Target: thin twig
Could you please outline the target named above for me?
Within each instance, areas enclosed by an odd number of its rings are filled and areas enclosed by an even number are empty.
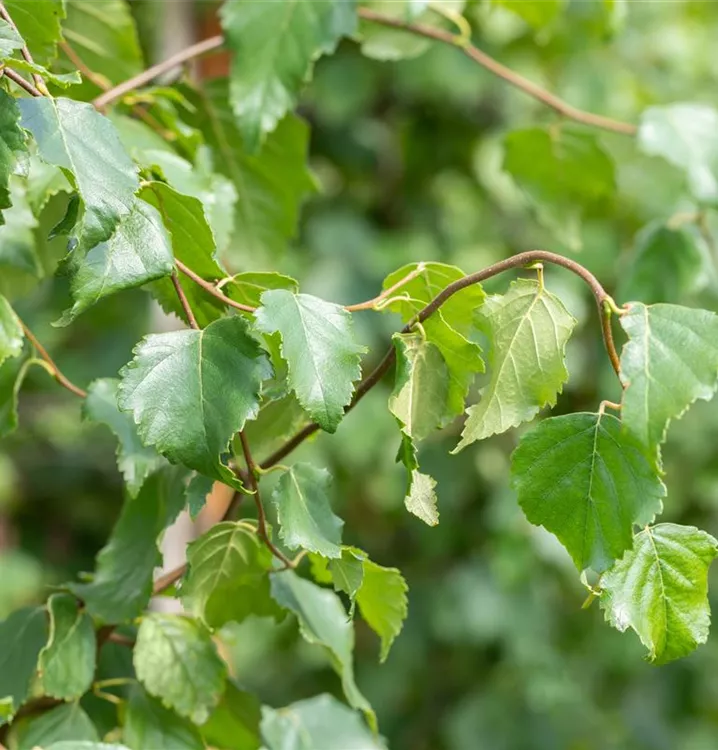
[[[92,83],[103,91],[107,90],[111,87],[106,80],[90,69],[67,41],[64,40],[59,43],[60,48],[65,54],[73,65],[80,71],[84,78]]]
[[[171,275],[171,279],[181,305],[192,329],[199,330],[200,326],[198,324],[186,295],[182,287],[176,272],[174,270]]]
[[[0,16],[15,32],[19,33],[19,31],[11,16],[2,1],[0,0]],[[37,87],[46,91],[47,88],[42,77],[38,73],[33,73],[32,76]],[[23,57],[29,64],[34,65],[34,60],[26,44],[21,50],[21,53]]]
[[[475,273],[467,275],[449,285],[432,300],[402,329],[400,333],[409,333],[417,323],[422,323],[444,304],[453,295],[474,284],[482,282],[507,270],[530,265],[537,262],[546,262],[566,268],[583,279],[590,289],[596,301],[601,321],[604,343],[612,365],[616,373],[620,375],[620,361],[616,351],[610,324],[610,313],[615,304],[598,280],[592,273],[578,263],[562,256],[547,251],[535,250],[518,254]],[[345,412],[352,410],[357,404],[383,377],[391,367],[395,360],[395,348],[391,347],[379,364],[358,386],[353,398]],[[319,424],[311,423],[303,428],[260,464],[260,469],[265,470],[279,462],[305,440],[320,429]]]
[[[392,296],[396,291],[424,272],[425,268],[424,263],[419,263],[417,267],[389,288],[383,291],[377,296],[365,302],[352,305],[345,306],[345,310],[352,312],[374,308],[377,304]]]
[[[262,540],[275,557],[282,561],[287,568],[293,567],[293,562],[286,556],[272,543],[267,530],[266,517],[259,491],[256,473],[256,466],[253,459],[247,438],[244,432],[240,430],[239,434],[244,456],[247,466],[247,477],[249,489],[253,492],[258,516],[258,523],[257,534]]]
[[[635,125],[594,114],[574,107],[558,97],[503,65],[478,48],[445,30],[427,25],[406,22],[398,18],[387,16],[366,8],[358,8],[359,16],[365,20],[382,25],[402,30],[456,47],[472,60],[496,76],[559,113],[563,116],[582,124],[626,135],[635,135],[638,129]]]
[[[4,75],[26,91],[28,93],[34,97],[42,97],[43,93],[20,75],[12,69],[5,67],[4,70]]]
[[[87,392],[74,384],[62,373],[57,365],[46,350],[40,343],[24,322],[20,321],[22,327],[26,337],[34,347],[39,355],[45,362],[48,366],[51,373],[57,382],[71,392],[82,398],[87,397]]]
[[[192,59],[217,49],[223,45],[224,41],[221,34],[204,40],[189,47],[120,84],[108,90],[93,101],[94,106],[100,110],[128,93],[149,83],[159,76]]]
[[[216,288],[212,283],[205,280],[176,258],[175,263],[179,271],[180,271],[200,286],[211,295],[228,305],[244,312],[254,312],[256,308],[237,302],[228,297]]]
[[[133,648],[135,644],[135,640],[132,638],[113,631],[109,633],[107,637],[107,641],[131,648]]]
[[[187,562],[172,570],[162,575],[155,580],[153,587],[152,596],[156,596],[160,594],[177,582],[186,572],[188,568]]]

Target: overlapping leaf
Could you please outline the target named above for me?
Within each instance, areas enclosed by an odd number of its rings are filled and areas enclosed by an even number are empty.
[[[266,546],[261,544],[254,530],[241,523],[227,521],[216,525],[187,547],[189,570],[181,590],[182,599],[186,609],[202,619],[211,628],[218,628],[230,621],[240,622],[250,615],[265,616],[278,615],[278,609],[270,596],[269,571],[272,567],[272,556]]]
[[[9,303],[1,294],[0,296],[0,366],[8,358],[19,356],[22,350],[24,338],[23,330],[19,320]]]
[[[258,411],[261,382],[270,375],[269,365],[255,340],[251,337],[246,322],[237,316],[216,321],[203,330],[187,330],[148,336],[135,348],[135,357],[121,372],[118,402],[121,409],[132,412],[141,438],[145,444],[154,446],[173,463],[181,463],[207,476],[238,486],[239,481],[220,459],[234,434],[242,429],[247,419],[253,419]]]
[[[555,534],[568,551],[580,571],[589,568],[602,573],[631,546],[633,524],[648,524],[661,509],[665,489],[656,471],[647,460],[639,444],[622,429],[619,420],[608,414],[578,413],[544,420],[523,437],[512,458],[512,476],[520,504],[529,520]]]
[[[2,210],[9,208],[11,204],[9,188],[9,179],[14,167],[18,152],[25,150],[25,135],[19,124],[20,112],[13,98],[0,89],[0,226],[4,223]]]
[[[679,417],[697,399],[707,400],[712,398],[718,385],[718,315],[708,311],[665,304],[647,305],[631,302],[629,312],[621,317],[620,321],[629,338],[621,354],[621,372],[625,387],[623,398],[622,416],[626,429],[636,436],[652,459],[659,463],[659,444],[664,441],[670,420]]]
[[[279,333],[282,339],[281,346],[282,355],[289,365],[288,380],[300,403],[314,420],[326,431],[334,432],[343,416],[345,407],[349,404],[354,388],[353,383],[361,376],[360,356],[366,349],[354,342],[351,323],[351,315],[339,306],[309,295],[293,293],[280,289],[264,292],[261,298],[262,306],[255,312],[258,328],[267,334]]]
[[[218,706],[214,709],[208,720],[201,727],[202,736],[210,747],[225,748],[229,750],[259,750],[261,743],[259,732],[259,727],[261,716],[261,710],[259,700],[253,693],[240,690],[231,680],[227,682],[225,691]]]
[[[58,747],[64,745],[73,745],[94,748],[99,746],[99,734],[91,719],[78,703],[65,703],[57,706],[44,713],[33,717],[27,722],[18,727],[15,738],[17,742],[17,750],[34,750],[38,748]]]
[[[40,157],[49,164],[57,166],[71,176],[83,202],[84,212],[81,222],[79,240],[83,249],[89,249],[101,242],[108,240],[123,219],[128,217],[135,205],[134,194],[139,186],[136,169],[121,144],[113,125],[90,105],[64,98],[37,97],[18,101],[22,116],[22,126],[31,132],[35,139]]]
[[[286,113],[294,108],[303,84],[311,75],[314,61],[323,54],[333,52],[342,36],[350,36],[356,28],[356,13],[353,0],[277,0],[267,3],[258,3],[251,0],[227,0],[222,9],[222,24],[228,43],[234,54],[231,74],[230,97],[247,149],[255,151],[266,133],[271,132]]]
[[[133,656],[133,663],[139,680],[150,694],[160,699],[165,706],[190,719],[196,724],[202,724],[208,717],[213,707],[217,705],[224,689],[227,667],[218,654],[209,632],[198,620],[176,615],[154,613],[144,616],[139,629]]]
[[[32,50],[33,58],[39,63],[45,65],[55,59],[57,43],[61,40],[61,23],[65,16],[65,3],[61,0],[34,0],[30,5],[24,0],[5,0],[4,4],[6,8],[28,46]]]
[[[713,560],[718,554],[718,543],[712,536],[694,527],[666,523],[646,528],[636,535],[632,549],[601,578],[601,604],[610,623],[623,632],[630,626],[648,649],[648,659],[660,664],[685,656],[707,640],[710,623],[710,613],[708,599],[708,570]]]
[[[564,5],[564,0],[492,0],[492,4],[500,6],[516,14],[533,27],[537,29],[540,29],[550,24],[556,19]]]
[[[147,750],[151,748],[172,748],[172,750],[201,750],[205,747],[197,727],[190,721],[165,708],[160,701],[150,696],[140,686],[134,686],[131,691],[127,705],[123,730],[123,740],[133,750]]]
[[[575,324],[574,320],[557,297],[548,292],[541,283],[525,279],[514,281],[506,295],[491,297],[479,311],[479,322],[489,339],[490,345],[489,365],[491,376],[489,383],[482,389],[480,403],[469,408],[461,440],[455,452],[476,441],[504,431],[534,417],[543,406],[555,404],[557,396],[568,376],[564,361],[565,347]]]

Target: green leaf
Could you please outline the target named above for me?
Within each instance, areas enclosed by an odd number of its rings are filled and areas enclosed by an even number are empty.
[[[205,624],[212,629],[219,628],[229,621],[241,622],[250,615],[265,616],[277,616],[279,612],[271,597],[268,571],[272,569],[272,555],[266,546],[261,543],[255,531],[244,523],[226,521],[216,525],[187,547],[189,570],[181,589],[181,597],[187,611],[202,619]]]
[[[44,608],[27,607],[14,612],[5,620],[0,623],[0,699],[10,698],[13,704],[12,713],[16,712],[27,699],[31,681],[37,670],[38,657],[47,640],[47,616]]]
[[[35,281],[43,276],[42,264],[37,251],[34,231],[38,226],[38,222],[34,215],[28,202],[27,191],[22,179],[14,176],[9,179],[12,206],[4,211],[3,215],[5,223],[0,226],[0,292],[12,299],[18,296],[17,284],[13,283],[12,275],[15,271],[22,277],[29,278]]]
[[[205,746],[198,730],[190,721],[165,708],[160,701],[147,694],[141,687],[137,686],[131,690],[127,706],[123,730],[123,740],[133,750],[148,750],[152,748],[170,748],[174,750],[203,750]]]
[[[241,254],[236,257],[237,264],[245,264],[247,257],[262,259],[280,254],[286,247],[288,239],[295,235],[299,216],[299,207],[305,196],[315,190],[315,183],[307,168],[308,128],[304,121],[293,115],[287,115],[266,139],[259,154],[248,154],[233,113],[229,107],[226,81],[219,80],[214,82],[204,82],[202,93],[187,93],[195,111],[191,124],[199,128],[214,151],[217,168],[232,180],[238,195],[234,246],[241,249]]]
[[[644,153],[662,157],[685,172],[689,189],[697,200],[710,203],[718,203],[718,110],[703,104],[679,103],[661,107],[651,107],[643,112],[638,131],[638,146]]]
[[[536,128],[514,131],[506,135],[503,167],[525,192],[536,209],[539,221],[557,234],[558,239],[575,251],[581,247],[580,218],[583,210],[605,201],[615,194],[616,184],[614,163],[595,136],[563,126],[560,130]]]
[[[192,519],[196,519],[198,515],[205,505],[207,497],[213,489],[215,481],[200,474],[195,474],[189,482],[186,493],[187,504],[190,515]]]
[[[40,654],[39,661],[40,677],[44,694],[63,700],[73,700],[79,698],[90,689],[94,676],[97,647],[93,622],[87,613],[79,610],[75,597],[65,594],[54,594],[49,598],[47,606],[50,618],[50,634],[48,642]]]
[[[327,471],[305,463],[298,463],[282,473],[276,486],[272,496],[280,526],[280,535],[286,547],[291,550],[300,548],[317,553],[329,558],[337,558],[341,556],[341,538],[344,522],[332,512],[328,491],[331,478]]]
[[[25,151],[25,135],[19,124],[20,112],[14,98],[0,89],[0,226],[4,223],[1,211],[11,206],[11,201],[9,187],[9,180],[15,166],[17,152]],[[0,45],[3,39],[0,34]]]
[[[696,232],[684,226],[674,228],[662,222],[653,222],[638,233],[625,272],[621,278],[616,297],[622,299],[639,299],[645,304],[664,302],[677,303],[690,299],[713,279],[714,273],[709,252]],[[661,269],[660,273],[655,272],[657,268]]]
[[[362,617],[373,630],[380,636],[381,642],[380,661],[385,661],[394,640],[401,631],[408,612],[407,592],[409,587],[398,569],[382,567],[365,557],[363,564],[363,581],[356,598]]]
[[[170,242],[159,214],[154,208],[139,200],[135,200],[129,215],[123,217],[110,238],[89,249],[80,246],[69,255],[67,264],[71,277],[70,287],[74,303],[73,307],[65,312],[57,325],[67,325],[81,313],[105,297],[170,275],[174,268],[174,259]]]
[[[153,613],[144,616],[138,632],[133,658],[134,666],[139,680],[150,694],[160,699],[165,706],[190,719],[196,724],[204,724],[213,707],[217,705],[224,689],[227,667],[218,654],[209,632],[199,621],[182,616]]]
[[[710,613],[708,599],[708,568],[718,553],[718,543],[712,536],[694,527],[665,523],[644,529],[634,539],[633,549],[601,578],[601,603],[608,621],[621,632],[631,626],[648,650],[648,658],[659,665],[687,655],[707,640],[710,623]]]
[[[18,357],[22,351],[24,338],[24,332],[17,316],[7,300],[0,294],[0,366],[7,358],[14,357]]]
[[[59,167],[72,178],[83,202],[84,212],[80,225],[80,244],[86,250],[110,238],[122,220],[128,217],[135,205],[134,193],[139,187],[136,169],[122,147],[114,126],[91,105],[64,98],[39,97],[17,101],[22,115],[22,125],[34,136],[40,157],[49,164]]]
[[[245,431],[247,439],[253,450],[257,455],[266,456],[278,449],[285,441],[287,435],[293,434],[308,422],[307,414],[301,407],[293,394],[265,403],[262,407],[256,420],[247,424]]]
[[[436,482],[431,476],[421,473],[415,468],[410,470],[407,493],[405,499],[405,506],[409,512],[416,516],[429,526],[436,526],[439,522],[439,514],[437,508],[437,497],[435,492]]]
[[[455,453],[473,442],[507,430],[531,419],[546,405],[553,406],[568,376],[564,361],[566,344],[576,322],[557,297],[548,292],[542,284],[532,280],[520,279],[512,283],[506,295],[489,298],[479,313],[479,322],[489,339],[490,345],[489,365],[491,377],[487,386],[481,390],[481,401],[467,410],[468,417]]]
[[[133,497],[137,495],[148,476],[166,464],[166,460],[151,447],[144,446],[138,436],[136,426],[130,415],[119,410],[117,400],[119,380],[110,378],[95,380],[88,389],[88,394],[83,404],[83,415],[85,419],[107,425],[118,439],[117,458],[118,467],[124,478],[129,494]]]
[[[42,750],[130,750],[124,745],[110,744],[99,742],[69,740],[53,743]]]
[[[520,17],[535,29],[540,29],[554,21],[564,7],[564,0],[492,0],[492,4],[505,8]]]
[[[353,664],[354,632],[352,624],[338,596],[332,592],[299,577],[291,571],[284,571],[271,577],[271,594],[280,606],[293,612],[297,617],[301,634],[310,644],[319,645],[326,649],[333,667],[341,679],[345,696],[350,704],[364,712],[373,728],[376,728],[376,721],[373,711],[355,683]]]
[[[13,432],[18,427],[18,415],[17,411],[19,391],[22,385],[27,369],[28,354],[21,357],[12,358],[0,365],[0,438],[5,437]]]
[[[323,54],[331,54],[342,37],[352,35],[358,22],[353,0],[279,0],[267,3],[257,3],[252,0],[228,0],[222,7],[221,13],[223,30],[229,46],[234,53],[231,74],[230,97],[246,147],[253,153],[261,144],[264,134],[273,131],[277,124],[296,104],[303,85],[311,76],[314,62]]]
[[[82,79],[78,70],[63,74],[58,74],[35,62],[30,62],[24,59],[15,58],[10,61],[14,69],[21,70],[31,74],[36,74],[42,76],[46,83],[51,83],[63,88],[67,88],[81,83]]]
[[[284,289],[296,294],[299,289],[297,281],[291,277],[275,272],[245,272],[233,275],[228,283],[223,288],[224,293],[236,301],[249,306],[256,307],[261,306],[261,295],[266,291],[272,289]]]
[[[622,405],[622,418],[626,429],[636,436],[654,461],[659,463],[659,444],[664,441],[670,420],[681,416],[696,399],[708,400],[712,398],[718,384],[718,315],[707,311],[665,304],[647,306],[640,303],[631,303],[628,313],[620,317],[621,325],[628,335],[621,357],[621,376],[625,387]]]
[[[343,547],[340,558],[330,560],[328,566],[331,575],[335,590],[343,592],[348,595],[353,606],[357,593],[360,589],[364,579],[364,565],[365,555],[350,547]]]
[[[633,524],[646,525],[661,511],[665,489],[657,473],[645,457],[640,445],[622,429],[620,420],[608,414],[578,413],[544,420],[535,429],[524,435],[512,458],[512,477],[521,507],[531,523],[543,526],[557,537],[566,548],[579,570],[590,568],[599,573],[603,572],[631,546]]]
[[[301,405],[324,430],[332,433],[336,430],[351,399],[354,388],[353,383],[361,376],[360,355],[367,350],[353,341],[351,314],[339,306],[309,295],[295,294],[282,289],[266,291],[261,298],[262,305],[255,313],[258,328],[265,333],[280,333],[282,339],[281,352],[289,367],[289,382]]]
[[[386,750],[385,746],[376,735],[369,731],[357,713],[352,711],[329,695],[324,694],[277,709],[263,706],[261,728],[263,738],[268,750],[370,750]]]
[[[18,32],[14,29],[4,20],[0,18],[0,61],[5,61],[13,56],[16,51],[21,50],[24,46],[24,41]],[[3,91],[1,99],[5,105],[5,97],[11,103],[15,100]]]
[[[228,681],[225,691],[219,704],[214,710],[207,721],[201,728],[202,735],[210,746],[230,750],[259,750],[260,746],[259,727],[261,716],[260,704],[256,696],[251,693],[242,691],[233,682]]]
[[[68,703],[59,705],[40,715],[31,718],[27,723],[23,722],[17,729],[17,750],[33,750],[37,748],[58,747],[58,745],[73,744],[67,741],[76,741],[96,747],[95,743],[100,741],[99,734],[92,721],[78,703]]]
[[[5,0],[4,4],[37,63],[45,65],[52,61],[56,55],[56,47],[61,38],[61,22],[65,17],[65,6],[63,0],[34,0],[29,3],[25,0]]]
[[[128,497],[107,545],[98,554],[95,576],[90,583],[74,583],[67,587],[83,600],[89,613],[103,622],[117,623],[137,617],[145,607],[151,595],[154,568],[161,564],[161,556],[157,547],[158,536],[183,508],[185,499],[183,482],[186,472],[175,467],[167,467],[149,477],[136,497]]]
[[[269,365],[257,342],[250,336],[247,323],[238,316],[216,321],[203,330],[186,330],[146,336],[135,349],[135,358],[121,370],[118,402],[121,409],[132,412],[140,437],[145,444],[154,446],[173,463],[181,463],[209,477],[218,479],[236,487],[240,486],[239,479],[220,461],[220,455],[226,451],[233,435],[242,429],[246,421],[255,417],[258,411],[261,382],[270,375]]]
[[[167,185],[153,181],[141,191],[141,197],[159,211],[170,234],[175,257],[204,279],[213,283],[227,275],[215,258],[216,248],[214,236],[206,218],[202,203],[195,198],[181,194]],[[200,327],[204,327],[224,314],[226,306],[201,288],[193,281],[180,273],[179,280]],[[166,312],[172,312],[187,323],[187,319],[171,280],[166,279],[153,285],[152,290]]]

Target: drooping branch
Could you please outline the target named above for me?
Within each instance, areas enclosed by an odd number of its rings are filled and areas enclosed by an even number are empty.
[[[409,333],[417,323],[422,323],[435,312],[456,293],[474,284],[479,283],[508,270],[542,262],[549,263],[566,268],[581,278],[589,287],[596,302],[601,323],[602,334],[605,347],[614,370],[620,377],[620,360],[616,350],[610,323],[612,311],[616,309],[615,304],[596,277],[586,268],[572,260],[548,251],[535,250],[518,254],[490,266],[480,271],[464,276],[446,287],[411,320],[402,328],[401,333]],[[352,410],[366,394],[383,378],[395,361],[395,349],[391,347],[377,366],[359,385],[345,412]],[[319,424],[311,423],[298,432],[259,465],[261,469],[266,470],[282,460],[305,440],[320,429]]]

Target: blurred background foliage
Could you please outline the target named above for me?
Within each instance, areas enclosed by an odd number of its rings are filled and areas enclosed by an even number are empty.
[[[409,583],[409,618],[385,665],[379,665],[377,638],[357,623],[357,681],[377,710],[382,730],[394,750],[712,750],[718,745],[718,634],[686,660],[657,669],[644,662],[638,638],[608,628],[597,606],[581,609],[586,593],[568,556],[551,536],[525,522],[508,484],[508,460],[518,432],[497,436],[450,457],[460,424],[425,444],[421,463],[438,481],[441,525],[429,529],[403,509],[404,471],[394,463],[399,434],[385,406],[390,384],[374,390],[333,436],[321,435],[296,454],[332,470],[335,509],[346,521],[345,541],[365,549],[380,564],[399,567]],[[687,195],[682,174],[662,160],[640,154],[633,139],[608,133],[595,134],[614,161],[615,187],[573,217],[570,200],[547,217],[542,195],[524,192],[502,168],[505,135],[512,131],[547,125],[569,132],[595,133],[560,123],[552,112],[494,78],[449,46],[433,45],[414,58],[382,62],[364,58],[354,42],[344,42],[335,56],[321,60],[299,110],[311,127],[310,162],[317,188],[303,206],[298,235],[284,254],[246,254],[237,240],[225,252],[232,270],[278,270],[298,277],[303,290],[346,304],[375,296],[385,275],[411,260],[441,260],[470,272],[523,249],[545,248],[578,258],[622,303],[635,296],[718,309],[717,215],[704,214],[701,228],[690,219],[698,208]],[[480,48],[578,107],[634,123],[647,106],[692,101],[718,106],[718,3],[585,0],[526,3],[470,1],[466,13]],[[20,401],[21,429],[1,445],[0,472],[0,618],[22,604],[43,598],[47,586],[90,569],[122,506],[122,482],[116,468],[114,439],[104,427],[82,424],[78,402],[39,371],[31,371]],[[17,309],[72,380],[83,385],[98,377],[114,376],[146,331],[169,325],[143,291],[109,297],[66,329],[50,327],[69,302],[65,279],[48,279]],[[223,632],[235,675],[266,703],[279,706],[323,691],[338,692],[338,681],[320,652],[298,639],[295,624],[253,620]],[[673,427],[664,454],[668,487],[665,518],[718,532],[718,403],[701,404]],[[579,280],[551,267],[546,280],[580,322],[568,351],[570,379],[555,412],[594,410],[601,399],[618,397],[618,386],[602,347],[595,310]],[[165,57],[180,14],[190,41],[217,31],[214,4],[141,0],[129,4],[140,34],[118,21],[113,37],[101,42],[123,66],[104,69],[109,81],[121,80],[142,67],[139,54],[151,61]],[[370,347],[368,366],[379,360],[399,319],[367,312],[355,315],[359,338]],[[46,206],[35,233],[41,239],[63,214],[65,197],[59,196]],[[201,63],[194,74],[207,78],[226,73],[226,59],[217,55]],[[159,118],[181,118],[181,108],[158,94],[152,112]],[[69,5],[80,36],[89,30],[80,2]],[[45,247],[48,258],[62,254],[61,239]],[[502,291],[509,281],[505,276],[488,284],[489,291]],[[126,13],[126,6],[112,0],[107,13]],[[595,176],[581,173],[569,178],[584,186]],[[186,125],[183,149],[197,148]],[[712,605],[718,606],[718,581],[714,570]],[[103,71],[101,56],[89,65]],[[88,98],[98,89],[86,82]]]

